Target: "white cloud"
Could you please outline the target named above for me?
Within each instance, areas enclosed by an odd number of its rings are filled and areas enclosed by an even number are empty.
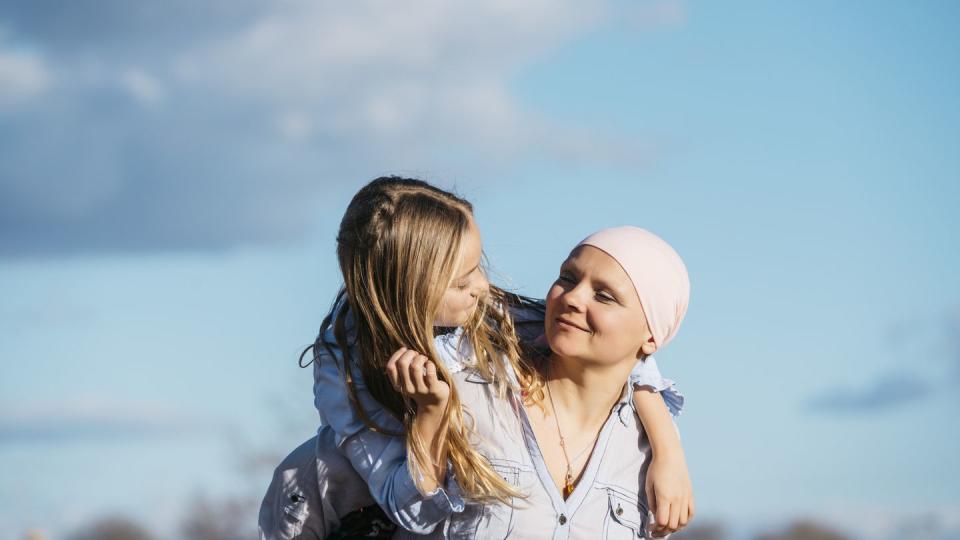
[[[16,105],[36,97],[44,92],[52,85],[54,78],[52,74],[41,57],[36,53],[25,50],[0,50],[0,106],[9,106]]]
[[[153,107],[161,103],[165,98],[165,91],[162,85],[156,78],[145,71],[140,69],[128,69],[121,73],[120,78],[120,83],[138,103],[144,106]]]
[[[508,87],[512,76],[523,67],[569,39],[595,28],[608,14],[603,2],[508,2],[466,3],[425,0],[412,3],[354,2],[331,9],[328,4],[295,1],[202,50],[183,55],[176,64],[181,83],[192,88],[214,88],[229,95],[279,109],[292,107],[309,112],[311,132],[353,138],[409,155],[409,149],[436,143],[469,145],[479,152],[517,151],[562,134],[525,111],[513,98]],[[284,133],[304,133],[286,120]]]
[[[604,0],[454,2],[430,0],[399,3],[364,0],[342,3],[290,0],[273,4],[252,3],[227,25],[217,8],[185,27],[175,23],[188,3],[161,10],[165,22],[156,32],[108,32],[117,27],[147,28],[148,22],[122,2],[101,7],[101,12],[69,11],[69,16],[114,23],[82,35],[50,31],[65,15],[36,10],[39,50],[50,51],[49,67],[36,54],[14,63],[21,95],[43,91],[57,74],[56,86],[34,106],[20,108],[0,130],[12,143],[0,149],[0,219],[13,224],[0,232],[0,254],[222,248],[240,244],[285,242],[304,236],[316,216],[311,202],[330,186],[349,188],[386,171],[487,170],[494,173],[525,159],[550,159],[565,163],[636,167],[648,161],[655,147],[601,128],[591,132],[535,112],[512,91],[517,75],[568,43],[627,16],[630,8]],[[164,105],[162,116],[149,110]]]

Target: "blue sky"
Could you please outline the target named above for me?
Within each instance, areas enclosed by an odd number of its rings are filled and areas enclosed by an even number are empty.
[[[679,338],[657,356],[662,369],[688,396],[681,426],[702,520],[722,520],[744,533],[804,516],[819,518],[864,538],[892,539],[918,520],[932,518],[942,539],[960,534],[960,436],[955,425],[960,406],[960,217],[960,141],[958,8],[947,2],[640,2],[422,3],[401,8],[377,3],[129,2],[106,0],[84,5],[9,1],[0,6],[0,481],[0,530],[42,528],[56,537],[99,515],[125,512],[171,536],[173,522],[198,497],[257,497],[268,481],[269,468],[244,466],[255,452],[281,452],[310,435],[314,421],[308,371],[296,368],[296,356],[313,335],[339,283],[333,252],[336,226],[350,195],[366,181],[385,172],[422,176],[473,201],[496,282],[541,296],[570,247],[595,228],[627,223],[645,226],[669,240],[685,259],[692,278],[692,303]]]

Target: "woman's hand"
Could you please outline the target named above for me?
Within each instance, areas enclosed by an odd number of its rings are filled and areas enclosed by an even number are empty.
[[[400,347],[391,357],[386,366],[386,371],[389,379],[395,388],[417,404],[418,412],[422,412],[426,409],[445,409],[450,393],[450,388],[447,383],[438,379],[436,367],[427,357],[415,351]]]
[[[651,510],[656,518],[650,525],[654,537],[661,537],[682,529],[694,516],[694,503],[691,482],[681,447],[677,446],[673,451],[658,454],[655,450],[652,461],[647,472],[645,489]]]

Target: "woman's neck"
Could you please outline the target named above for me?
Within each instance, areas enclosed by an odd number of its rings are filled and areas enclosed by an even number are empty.
[[[553,353],[544,366],[544,375],[557,408],[562,410],[565,421],[580,427],[592,425],[608,417],[612,408],[621,398],[624,385],[633,366],[626,362],[608,366],[589,365],[578,360],[566,359]]]

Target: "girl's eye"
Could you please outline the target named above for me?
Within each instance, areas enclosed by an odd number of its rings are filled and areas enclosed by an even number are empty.
[[[556,281],[560,283],[573,283],[574,281],[569,275],[565,274],[560,274]]]

